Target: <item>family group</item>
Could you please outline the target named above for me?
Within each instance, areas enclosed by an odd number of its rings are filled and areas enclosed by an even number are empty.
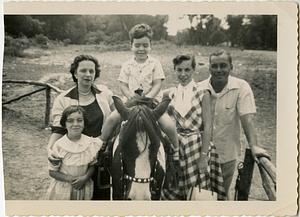
[[[205,187],[207,174],[215,174],[210,180],[216,187],[211,190],[217,193],[220,200],[227,200],[236,165],[237,158],[241,155],[241,146],[240,135],[243,128],[255,162],[261,156],[269,157],[268,153],[258,146],[256,131],[254,124],[253,115],[256,111],[254,96],[249,85],[246,81],[230,76],[233,69],[231,54],[223,50],[210,54],[209,59],[209,66],[210,76],[206,80],[196,83],[193,78],[196,67],[196,61],[194,55],[185,53],[175,56],[173,60],[174,71],[179,83],[177,87],[162,90],[162,83],[165,79],[164,71],[160,62],[149,55],[151,48],[153,32],[147,24],[140,24],[133,27],[130,32],[131,48],[134,56],[123,64],[118,79],[124,102],[133,98],[140,97],[151,98],[158,103],[167,98],[171,99],[170,109],[161,116],[158,120],[159,125],[172,144],[174,152],[173,160],[179,163],[180,171],[176,188],[163,188],[161,194],[161,200],[186,200],[190,189],[200,184]],[[98,186],[110,186],[110,174],[97,164],[99,150],[105,145],[113,132],[115,127],[121,121],[121,116],[115,108],[113,98],[113,92],[104,85],[95,85],[93,81],[100,76],[100,66],[97,59],[89,55],[81,55],[76,57],[71,65],[70,71],[76,86],[60,94],[54,101],[52,112],[53,123],[51,136],[47,148],[49,164],[49,174],[53,179],[46,194],[46,200],[110,200],[111,196],[110,187],[102,188]],[[99,172],[101,178],[99,184]]]

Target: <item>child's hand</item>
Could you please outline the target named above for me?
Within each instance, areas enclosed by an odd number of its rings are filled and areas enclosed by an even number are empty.
[[[78,190],[82,189],[84,186],[87,180],[86,180],[85,176],[80,176],[75,178],[74,178],[72,182],[71,183],[72,187]]]

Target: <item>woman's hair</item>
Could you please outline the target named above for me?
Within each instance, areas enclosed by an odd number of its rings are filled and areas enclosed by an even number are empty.
[[[61,126],[65,128],[66,127],[66,123],[68,116],[72,114],[72,113],[79,112],[81,114],[82,114],[84,121],[84,126],[87,126],[88,125],[88,121],[87,116],[85,110],[80,106],[76,105],[72,105],[70,106],[69,106],[63,111],[60,121]]]
[[[145,37],[145,36],[149,38],[151,43],[153,35],[153,32],[150,26],[146,24],[138,24],[131,28],[131,29],[129,33],[129,37],[132,45],[134,39],[137,39]]]
[[[193,69],[195,70],[196,65],[195,56],[192,54],[181,54],[177,55],[173,60],[174,68],[175,69],[177,65],[181,64],[182,62],[188,60],[192,60],[191,64]]]
[[[220,50],[222,51],[217,51],[211,54],[210,53],[209,59],[209,63],[211,63],[211,57],[214,56],[220,56],[224,54],[225,55],[227,55],[229,63],[232,64],[232,58],[229,52],[228,52],[224,50]]]
[[[72,64],[71,65],[70,72],[72,75],[73,81],[76,82],[77,82],[77,78],[75,77],[75,73],[78,67],[80,62],[85,61],[92,61],[95,65],[95,79],[99,77],[100,75],[100,66],[97,59],[94,57],[90,55],[80,55],[76,57],[75,58]]]

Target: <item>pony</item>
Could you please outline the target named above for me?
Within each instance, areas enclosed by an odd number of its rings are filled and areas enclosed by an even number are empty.
[[[161,129],[157,121],[163,114],[166,111],[171,100],[169,99],[165,99],[156,106],[150,98],[142,97],[138,97],[124,104],[120,98],[113,96],[115,106],[122,118],[122,122],[119,133],[114,142],[113,146],[111,166],[111,170],[113,193],[113,200],[159,200],[160,198],[162,184],[164,180],[165,170],[165,158],[163,144],[163,138],[161,133]]]

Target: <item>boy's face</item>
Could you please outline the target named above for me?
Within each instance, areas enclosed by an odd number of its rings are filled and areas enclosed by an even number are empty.
[[[145,37],[137,39],[133,39],[132,45],[131,46],[131,50],[133,51],[137,62],[141,63],[145,62],[148,57],[148,53],[150,52],[151,48],[151,43],[149,38],[145,36]]]
[[[179,81],[182,86],[186,86],[188,84],[192,81],[193,73],[194,75],[194,70],[192,66],[192,60],[184,60],[179,64],[175,66],[175,71]]]
[[[84,128],[84,120],[83,115],[79,112],[73,112],[75,113],[71,113],[67,118],[65,125],[68,132],[68,136],[70,139],[76,137],[78,137],[82,132]]]

